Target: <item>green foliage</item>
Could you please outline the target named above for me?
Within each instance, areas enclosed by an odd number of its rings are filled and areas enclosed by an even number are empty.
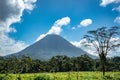
[[[61,72],[78,71],[101,71],[102,69],[101,65],[100,64],[100,60],[98,59],[93,59],[87,55],[85,54],[86,55],[82,55],[78,57],[70,57],[72,58],[65,56],[55,56],[48,60],[49,61],[34,60],[29,57],[23,57],[22,59],[14,58],[16,57],[12,58],[0,58],[0,73],[8,74],[11,73],[15,74],[18,73],[18,74],[23,73],[31,73],[48,72]],[[108,58],[107,60],[106,67],[106,71],[120,71],[120,57],[114,57],[112,58]]]
[[[45,75],[41,75],[43,76],[38,76],[33,79],[35,80],[52,80],[49,76]]]
[[[104,76],[103,77],[102,72],[59,72],[55,73],[44,73],[30,74],[8,74],[7,76],[3,74],[0,74],[0,80],[120,80],[120,75],[119,77],[120,73],[120,72],[106,72],[106,76]],[[20,79],[17,78],[20,77]]]
[[[100,62],[102,69],[103,75],[105,75],[106,68],[106,64],[107,56],[110,51],[112,51],[116,52],[114,51],[120,47],[120,43],[118,42],[116,41],[118,40],[114,40],[111,38],[114,38],[119,37],[120,33],[120,27],[115,26],[108,29],[107,27],[102,27],[95,30],[92,30],[87,32],[88,34],[83,37],[87,40],[87,42],[83,44],[87,47],[89,46],[89,49],[91,47],[95,49],[95,52],[99,55],[100,61]],[[93,45],[88,45],[91,44]]]
[[[20,74],[17,78],[17,80],[21,80],[21,77]]]
[[[4,76],[0,76],[0,80],[4,80]]]

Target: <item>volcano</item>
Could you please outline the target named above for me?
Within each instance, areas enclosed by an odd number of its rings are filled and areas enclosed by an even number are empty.
[[[73,45],[68,41],[62,37],[58,35],[50,34],[52,35],[48,35],[44,37],[44,38],[31,45],[23,50],[17,53],[10,55],[13,56],[21,57],[24,56],[28,56],[32,58],[33,59],[37,59],[44,60],[49,59],[54,56],[60,55],[64,55],[70,57],[76,57],[84,54],[88,54],[89,55],[88,53],[77,47],[76,47]]]

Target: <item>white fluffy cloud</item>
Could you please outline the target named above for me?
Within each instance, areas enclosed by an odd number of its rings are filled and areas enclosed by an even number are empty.
[[[113,3],[116,4],[120,3],[120,0],[102,0],[102,2],[100,4],[101,6],[106,7],[108,5]],[[116,10],[117,11],[120,13],[120,5],[116,6],[118,7],[113,7],[112,11]],[[115,18],[114,22],[120,24],[120,16],[119,16]]]
[[[23,15],[23,11],[26,10],[31,11],[34,7],[34,3],[37,1],[35,0],[0,0],[0,56],[2,56],[13,53],[17,52],[21,50],[27,46],[24,42],[20,41],[16,41],[8,36],[8,33],[11,32],[16,32],[16,29],[11,27],[11,24],[18,22],[22,21],[21,20],[21,16]]]
[[[89,42],[85,39],[83,39],[79,41],[70,41],[70,43],[77,47],[82,49],[92,55],[98,56],[99,55],[95,53],[95,51],[94,47],[92,47],[90,48],[83,45],[88,43]],[[93,44],[88,44],[91,45]]]
[[[72,30],[75,30],[76,28],[77,27],[72,27]]]
[[[85,19],[81,21],[80,24],[75,27],[72,27],[72,30],[74,30],[81,27],[86,27],[92,24],[92,19]]]
[[[92,55],[98,56],[97,52],[96,54],[96,50],[93,45],[94,44],[88,43],[89,42],[85,39],[83,39],[79,41],[71,41],[70,43],[79,48],[80,48],[89,53]],[[114,56],[118,56],[119,55],[120,57],[120,47],[118,47],[118,49],[117,47],[115,51],[113,50],[108,53],[109,58],[110,57]],[[116,38],[118,37],[114,38],[111,38],[110,44],[114,45],[113,44],[113,43],[116,44],[120,43],[120,38]],[[88,47],[83,45],[87,44],[91,46]]]
[[[57,20],[51,28],[46,34],[42,34],[35,40],[37,41],[41,39],[47,35],[50,34],[55,34],[59,35],[61,33],[62,29],[62,27],[68,25],[70,22],[70,18],[68,17],[64,17],[64,18]]]
[[[101,4],[100,5],[105,7],[106,6],[109,4],[114,3],[120,2],[120,0],[102,0]]]
[[[85,27],[90,25],[91,23],[92,25],[92,20],[90,19],[85,19],[81,21],[80,24],[81,26]]]
[[[71,41],[70,43],[76,46],[77,47],[82,47],[83,43],[86,42],[86,39],[83,39],[79,41]]]
[[[116,10],[116,11],[120,12],[120,4],[119,6],[112,9],[112,11]]]
[[[119,23],[120,25],[120,16],[119,16],[115,18],[114,22]]]

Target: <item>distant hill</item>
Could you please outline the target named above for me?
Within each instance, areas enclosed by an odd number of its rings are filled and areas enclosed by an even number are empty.
[[[89,54],[81,49],[76,47],[66,40],[60,36],[58,35],[50,34],[52,35],[48,35],[42,39],[26,48],[23,50],[17,53],[10,55],[11,56],[18,56],[16,57],[28,56],[32,58],[33,59],[39,59],[44,60],[49,59],[54,56],[59,55],[65,55],[71,57],[75,56],[73,57],[79,56],[84,54],[88,54],[89,56]]]

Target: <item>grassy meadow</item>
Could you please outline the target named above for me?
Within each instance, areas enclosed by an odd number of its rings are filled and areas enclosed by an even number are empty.
[[[106,76],[104,77],[102,76],[102,72],[59,72],[55,73],[38,73],[24,74],[0,74],[0,80],[120,80],[120,72],[106,72]]]

